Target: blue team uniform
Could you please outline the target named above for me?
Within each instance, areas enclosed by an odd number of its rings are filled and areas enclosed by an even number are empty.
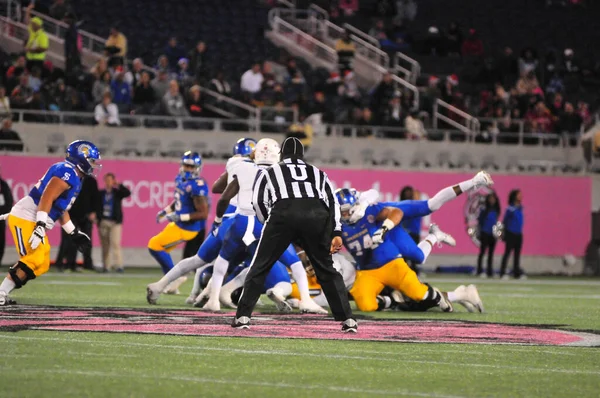
[[[427,200],[406,200],[397,202],[383,202],[370,206],[376,206],[375,209],[381,210],[386,207],[392,207],[400,209],[404,213],[402,222],[412,223],[415,219],[418,225],[415,233],[420,234],[420,228],[421,218],[432,213],[428,206]],[[408,231],[401,226],[397,226],[388,232],[388,237],[398,248],[404,258],[420,263],[424,262],[424,256],[422,250],[418,246],[410,235]]]
[[[50,264],[50,245],[47,235],[35,250],[31,249],[28,241],[36,226],[36,219],[37,209],[43,194],[50,181],[55,177],[66,182],[69,187],[53,202],[47,218],[55,223],[71,206],[79,194],[81,187],[81,180],[76,171],[75,165],[67,161],[63,161],[52,165],[40,180],[31,190],[28,195],[22,199],[12,208],[8,222],[19,256],[19,262],[24,264],[32,271],[34,275],[38,276],[48,271]]]
[[[357,274],[355,282],[350,292],[361,311],[374,311],[378,309],[377,295],[387,286],[399,290],[404,294],[414,300],[421,301],[427,292],[428,287],[420,282],[415,273],[411,270],[403,259],[400,250],[388,236],[383,243],[374,246],[371,235],[381,226],[375,219],[381,210],[386,207],[382,203],[368,206],[362,219],[353,225],[342,224],[342,237],[345,248],[351,253],[357,264]]]
[[[206,221],[202,220],[185,221],[177,220],[179,221],[169,223],[161,232],[149,240],[148,247],[151,255],[158,261],[162,268],[165,274],[173,267],[173,262],[169,253],[178,245],[195,238],[199,231],[205,229]],[[204,196],[208,198],[209,188],[204,178],[185,179],[178,175],[175,180],[176,187],[174,197],[174,210],[177,215],[188,214],[195,212],[195,208],[193,198],[197,196]]]

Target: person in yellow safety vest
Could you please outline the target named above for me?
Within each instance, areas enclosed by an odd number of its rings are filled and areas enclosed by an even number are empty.
[[[49,39],[42,27],[43,23],[42,19],[38,17],[31,18],[31,11],[34,6],[33,1],[26,9],[25,22],[28,26],[29,36],[24,49],[27,62],[27,68],[30,72],[37,65],[41,71],[43,67],[49,45]]]

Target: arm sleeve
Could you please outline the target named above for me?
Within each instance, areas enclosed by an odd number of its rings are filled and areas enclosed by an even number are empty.
[[[265,172],[262,171],[258,173],[253,186],[253,194],[252,201],[255,212],[260,222],[264,223],[268,217],[269,213],[270,206],[272,198],[268,185],[268,180]]]
[[[119,186],[119,192],[121,199],[123,199],[129,197],[131,194],[131,192],[125,185],[121,184]]]
[[[342,230],[341,222],[340,220],[341,216],[340,207],[336,197],[333,192],[334,192],[333,188],[330,181],[325,173],[322,174],[324,175],[323,182],[323,187],[322,194],[324,198],[327,198],[327,202],[329,209],[330,216],[332,221],[333,229],[333,236],[341,236]]]

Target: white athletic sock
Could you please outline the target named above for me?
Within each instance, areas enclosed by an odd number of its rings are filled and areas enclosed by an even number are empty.
[[[15,284],[12,280],[7,277],[6,276],[0,285],[0,292],[4,292],[7,295],[14,289],[16,285]]]
[[[429,234],[426,238],[419,243],[418,246],[421,250],[423,252],[424,258],[422,263],[423,265],[426,261],[432,250],[433,245],[438,242],[437,241],[437,237],[433,234]]]
[[[446,187],[438,192],[431,198],[427,201],[429,209],[433,212],[438,210],[446,203],[456,198],[457,196],[455,191],[453,187]]]
[[[318,304],[319,306],[324,307],[329,307],[328,301],[323,293],[322,293],[317,296],[313,298],[314,302]]]
[[[292,276],[297,285],[302,301],[311,299],[309,289],[308,281],[305,269],[300,261],[298,261],[290,266]]]
[[[233,292],[234,291],[244,286],[245,278],[249,271],[249,267],[243,270],[230,281],[222,287],[224,288],[222,289],[227,289]]]
[[[290,295],[292,291],[292,287],[290,283],[288,282],[278,282],[271,290],[278,295],[284,298],[286,298]]]
[[[194,296],[195,297],[199,295],[201,289],[200,284],[200,280],[202,271],[204,268],[202,267],[197,269],[196,270],[196,274],[195,272],[193,287],[190,296]]]
[[[157,282],[159,287],[161,291],[170,283],[180,277],[192,271],[197,269],[205,264],[204,260],[203,260],[198,256],[196,255],[189,258],[182,260],[177,264],[166,274]]]
[[[209,301],[219,301],[219,296],[222,284],[226,274],[229,266],[229,262],[220,256],[218,256],[213,265],[212,281],[212,285],[209,298]]]
[[[447,293],[447,297],[450,302],[454,302],[458,300],[458,298],[455,292],[454,291],[450,291],[448,292]]]

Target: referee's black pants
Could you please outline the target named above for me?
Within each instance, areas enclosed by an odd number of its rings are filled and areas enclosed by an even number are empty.
[[[330,251],[333,230],[328,210],[324,203],[317,199],[290,199],[277,202],[272,209],[263,229],[252,263],[244,284],[244,289],[238,305],[236,317],[250,316],[264,288],[265,279],[274,264],[292,242],[302,247],[311,261],[314,271],[328,302],[335,319],[339,321],[343,321],[353,316],[342,276],[334,269],[332,257]]]

